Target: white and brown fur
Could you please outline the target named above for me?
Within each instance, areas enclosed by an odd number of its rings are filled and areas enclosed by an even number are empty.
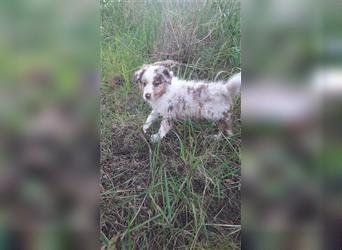
[[[196,119],[203,119],[212,120],[218,124],[219,134],[214,137],[218,138],[225,134],[232,135],[232,109],[234,96],[239,93],[241,84],[241,73],[235,74],[227,81],[213,82],[181,80],[173,76],[173,72],[164,66],[152,64],[154,65],[145,65],[134,74],[133,81],[138,84],[143,92],[143,97],[150,105],[152,110],[143,127],[145,134],[151,125],[159,116],[163,117],[159,131],[151,136],[151,142],[156,142],[161,140],[169,131],[172,127],[172,121],[180,119],[185,119],[189,118]]]

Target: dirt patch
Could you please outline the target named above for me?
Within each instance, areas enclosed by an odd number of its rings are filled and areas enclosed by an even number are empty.
[[[240,189],[235,187],[240,175],[238,160],[231,163],[230,168],[226,170],[222,169],[222,160],[231,153],[225,144],[208,140],[208,135],[211,131],[202,130],[194,132],[190,139],[186,130],[187,125],[176,123],[174,130],[182,140],[188,153],[183,154],[178,137],[173,133],[168,134],[159,145],[153,145],[148,142],[148,135],[143,134],[139,125],[131,123],[124,125],[113,125],[111,142],[109,149],[111,153],[101,161],[102,200],[101,205],[101,230],[108,239],[117,237],[116,246],[118,250],[128,242],[124,236],[130,220],[137,214],[131,227],[142,227],[134,231],[132,237],[135,245],[139,245],[141,237],[148,237],[152,249],[157,249],[164,239],[170,239],[180,245],[188,244],[196,232],[194,225],[200,212],[205,215],[205,223],[213,224],[206,227],[207,232],[215,236],[220,235],[227,235],[231,233],[231,229],[214,225],[227,224],[240,224]],[[168,217],[168,212],[173,219],[168,226],[169,238],[160,233],[164,230],[160,223],[164,224]],[[225,176],[227,171],[236,171],[228,180]],[[146,225],[145,222],[160,215],[161,218]],[[206,241],[204,234],[200,233],[197,237],[199,241]],[[190,233],[179,235],[175,232],[184,230]],[[169,204],[164,196],[167,189],[168,194]],[[235,234],[236,242],[239,242],[239,234]],[[172,207],[172,211],[167,210],[168,205]],[[216,189],[218,184],[221,190]],[[197,155],[193,159],[192,155]],[[157,156],[159,160],[154,160]]]
[[[121,197],[125,197],[136,194],[147,187],[149,169],[148,165],[149,154],[149,150],[144,139],[136,125],[129,124],[125,126],[121,126],[113,125],[112,130],[112,142],[110,146],[111,155],[109,153],[106,159],[102,159],[101,166],[101,182],[103,190],[101,209],[101,226],[103,233],[109,237],[111,237],[124,230],[126,226],[127,216],[126,211],[122,210],[122,207],[117,205],[121,202]]]

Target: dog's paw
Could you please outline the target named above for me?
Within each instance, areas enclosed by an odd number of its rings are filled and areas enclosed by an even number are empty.
[[[156,143],[160,141],[161,139],[160,135],[157,133],[152,135],[151,135],[150,139],[151,143]]]
[[[223,138],[223,136],[224,136],[222,132],[218,132],[220,133],[214,135],[210,135],[209,138],[211,138],[215,140],[219,140]]]
[[[233,136],[233,132],[231,130],[227,130],[229,131],[226,131],[226,136],[224,133],[220,132],[219,133],[214,135],[210,135],[209,138],[211,138],[215,140],[221,140],[221,139]]]
[[[146,134],[149,127],[147,124],[144,124],[143,127],[143,132]]]
[[[229,136],[233,136],[233,131],[231,129],[227,129],[229,130],[226,130],[227,135]]]

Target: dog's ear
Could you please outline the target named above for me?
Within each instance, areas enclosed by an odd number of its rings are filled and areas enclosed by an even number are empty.
[[[137,84],[141,82],[141,79],[146,69],[144,68],[142,68],[140,69],[134,73],[133,78],[132,80],[134,84]]]
[[[168,84],[171,84],[172,76],[173,78],[173,72],[168,69],[169,68],[163,67],[162,73],[161,73],[163,76],[165,80]]]

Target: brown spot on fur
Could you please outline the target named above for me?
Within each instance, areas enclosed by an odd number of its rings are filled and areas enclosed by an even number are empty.
[[[182,106],[182,110],[185,111],[186,109],[186,103],[184,99],[185,98],[182,98],[180,103]]]
[[[159,86],[162,82],[162,76],[160,74],[156,74],[158,75],[154,76],[152,84],[155,86]]]
[[[167,78],[171,78],[170,72],[166,69],[165,70],[164,68],[163,73]]]
[[[161,69],[155,69],[154,71],[156,75],[154,77],[152,82],[154,86],[157,86],[163,83],[166,83],[171,84],[171,76],[168,70],[168,69],[165,68],[161,73],[160,70]]]
[[[147,69],[142,69],[140,73],[139,74],[135,74],[134,78],[134,82],[136,83],[140,83],[141,85],[141,79],[146,70]]]
[[[196,88],[192,87],[188,87],[187,89],[187,93],[190,95],[192,95],[194,101],[200,102],[203,101],[208,102],[212,100],[212,98],[207,94],[208,88],[208,84],[203,84]]]
[[[196,88],[192,87],[187,87],[187,91],[188,95],[192,95],[194,102],[198,103],[198,109],[194,115],[196,119],[197,118],[198,119],[203,117],[203,107],[206,102],[208,102],[212,101],[212,97],[208,94],[208,84],[203,84]]]
[[[218,127],[219,131],[224,132],[228,129],[228,124],[226,120],[222,119],[221,118],[218,122]]]
[[[161,96],[165,94],[166,90],[166,86],[164,85],[160,85],[160,86],[156,92],[154,93],[154,97],[156,98],[160,98]]]
[[[196,88],[193,92],[193,98],[196,99],[200,99],[203,92],[206,92],[208,88],[208,85],[201,85],[200,87]]]
[[[142,77],[146,70],[147,69],[143,69],[139,76],[139,80],[141,80]]]
[[[222,113],[224,118],[224,119],[229,120],[231,119],[231,112],[227,111],[226,111]]]
[[[230,130],[232,129],[232,125],[231,112],[227,111],[225,112],[223,112],[223,118],[218,121],[218,128],[221,132],[225,133]]]
[[[197,113],[196,116],[197,119],[202,117],[202,115],[203,103],[201,102],[199,102],[199,108]]]
[[[175,107],[173,107],[177,110],[176,114],[178,114],[181,110],[184,111],[186,110],[186,103],[183,97],[178,97],[175,103]]]

